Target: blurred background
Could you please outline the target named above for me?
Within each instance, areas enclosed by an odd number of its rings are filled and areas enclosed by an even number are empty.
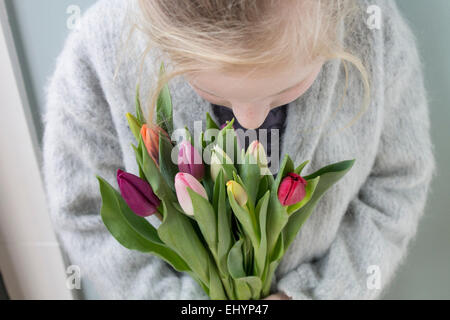
[[[0,299],[94,299],[99,298],[89,283],[82,280],[80,288],[77,284],[75,271],[66,269],[70,263],[60,251],[48,218],[39,168],[41,161],[41,145],[43,129],[40,117],[45,108],[43,88],[55,65],[55,59],[62,49],[66,36],[76,25],[76,21],[95,0],[0,0],[1,31],[0,36],[0,95],[3,101],[0,123],[0,150],[14,150],[14,152],[2,153],[0,193]],[[391,0],[396,2],[416,34],[425,69],[426,84],[429,94],[433,141],[435,146],[439,175],[433,182],[424,217],[421,222],[416,239],[412,243],[407,260],[401,267],[396,278],[383,296],[384,299],[450,299],[450,171],[445,168],[450,162],[450,0]]]

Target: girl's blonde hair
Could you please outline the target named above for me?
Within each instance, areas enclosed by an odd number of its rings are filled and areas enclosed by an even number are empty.
[[[344,30],[352,30],[344,27],[346,21],[351,24],[352,18],[359,8],[356,0],[191,0],[187,1],[173,0],[137,0],[136,20],[132,31],[139,30],[145,34],[149,42],[142,55],[141,74],[145,58],[152,48],[158,48],[170,61],[171,72],[167,72],[159,78],[149,97],[150,102],[147,122],[151,125],[153,121],[154,111],[160,91],[171,79],[184,74],[212,70],[226,73],[270,70],[295,63],[298,57],[307,57],[308,61],[339,59],[343,62],[346,76],[346,91],[348,86],[348,61],[360,71],[365,90],[364,103],[364,112],[370,103],[370,87],[368,73],[360,59],[345,49],[343,44]],[[363,113],[363,111],[346,126],[342,130],[352,125]],[[343,105],[343,97],[340,106],[335,112]]]

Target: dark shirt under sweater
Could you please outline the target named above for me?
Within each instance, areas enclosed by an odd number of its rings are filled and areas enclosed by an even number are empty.
[[[257,138],[259,140],[263,143],[268,157],[271,158],[271,144],[272,138],[271,133],[271,129],[279,129],[279,151],[281,151],[281,142],[285,127],[287,112],[288,104],[280,106],[271,110],[268,115],[263,124],[257,129],[255,129]],[[235,117],[231,109],[226,107],[213,104],[211,104],[215,116],[218,120],[220,125],[222,125],[228,121],[232,120]],[[264,143],[264,141],[260,140],[260,129],[267,129],[267,143]],[[234,127],[236,129],[242,129],[244,133],[248,130],[242,127],[235,118]],[[246,151],[251,141],[247,137],[244,142],[244,147]],[[278,158],[281,156],[278,154]],[[243,142],[241,138],[241,143]]]

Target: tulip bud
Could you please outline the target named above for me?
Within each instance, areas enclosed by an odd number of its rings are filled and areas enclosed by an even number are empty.
[[[297,203],[303,200],[306,194],[306,189],[307,181],[299,175],[294,173],[289,173],[282,181],[279,188],[278,193],[278,198],[280,202],[283,206],[289,206]]]
[[[211,176],[214,182],[215,182],[216,179],[221,169],[223,169],[223,164],[233,164],[233,162],[225,152],[217,145],[215,145],[212,150],[211,153],[211,165],[210,163]],[[232,178],[227,176],[226,171],[225,169],[224,172],[224,180],[226,181]]]
[[[117,172],[117,178],[118,184],[122,197],[134,213],[142,217],[146,217],[156,213],[160,203],[160,201],[153,191],[151,187],[147,182],[132,174],[123,171],[119,169]]]
[[[220,130],[221,130],[227,126],[228,125],[228,121],[224,123],[220,126]],[[232,124],[232,128],[235,130],[234,124],[233,126]]]
[[[159,165],[159,132],[162,132],[170,141],[170,138],[166,132],[161,128],[156,126],[151,128],[148,127],[146,123],[142,127],[140,132],[144,142],[145,146],[150,157],[152,158],[156,165]]]
[[[246,192],[242,186],[238,183],[235,181],[231,180],[226,183],[227,189],[230,193],[231,192],[235,199],[237,203],[241,206],[245,206],[248,200],[248,197]]]
[[[194,178],[193,176],[188,173],[178,172],[175,177],[175,187],[178,200],[179,204],[187,215],[193,216],[194,212],[191,198],[188,192],[187,187],[191,188],[195,192],[203,197],[208,200],[206,191],[199,181]]]
[[[140,124],[138,119],[131,114],[127,112],[126,116],[130,129],[138,142],[140,138],[141,124]]]
[[[247,150],[247,155],[249,154],[253,156],[256,160],[258,165],[260,168],[261,175],[272,175],[271,171],[268,168],[268,162],[266,154],[264,147],[259,141],[255,140],[250,145]]]
[[[192,145],[189,141],[184,141],[179,145],[178,163],[178,167],[180,172],[188,173],[193,176],[199,181],[203,179],[204,175],[204,165],[202,161],[201,155],[199,153]]]

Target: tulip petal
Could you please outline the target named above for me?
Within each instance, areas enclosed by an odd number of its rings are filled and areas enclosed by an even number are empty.
[[[178,160],[178,166],[180,172],[188,173],[195,177],[199,181],[203,179],[204,175],[204,164],[202,163],[202,159],[200,154],[192,145],[189,141],[183,141],[180,145]]]
[[[267,175],[272,175],[271,171],[268,168],[268,162],[266,152],[264,146],[258,140],[254,140],[250,145],[247,150],[247,154],[251,154],[256,160],[257,163],[260,168],[260,173],[262,176]]]
[[[233,195],[237,203],[241,206],[245,206],[248,201],[248,196],[246,192],[242,186],[238,183],[235,181],[231,180],[226,183],[226,185],[228,189]]]
[[[162,129],[161,128],[156,126],[149,128],[147,124],[144,124],[142,127],[140,132],[144,142],[144,144],[150,157],[151,157],[157,166],[159,166],[159,132],[162,132],[170,141],[170,138],[166,132]]]
[[[289,206],[297,203],[302,201],[306,194],[305,188],[307,184],[307,181],[299,175],[293,173],[289,173],[282,181],[279,188],[278,192],[278,196],[280,203],[284,206]]]
[[[158,206],[160,205],[160,201],[154,193],[150,186],[147,182],[132,174],[123,171],[119,169],[117,173],[117,178],[119,187],[122,197],[128,205],[133,212],[140,216],[145,217],[149,216],[153,214],[157,211]]]
[[[191,175],[187,173],[179,172],[175,177],[175,187],[178,200],[180,205],[186,214],[193,216],[194,214],[193,210],[192,201],[187,190],[187,186],[188,187],[203,197],[208,200],[206,191],[199,181],[197,180]]]

